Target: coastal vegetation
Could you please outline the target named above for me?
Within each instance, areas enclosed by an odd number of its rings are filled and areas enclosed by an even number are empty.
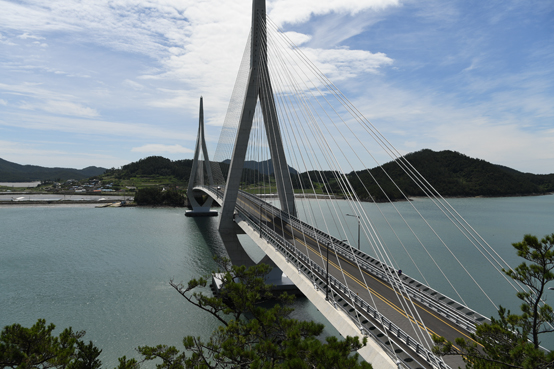
[[[264,280],[271,267],[263,264],[247,268],[242,266],[231,266],[228,259],[218,259],[220,268],[217,272],[223,282],[224,293],[220,295],[205,294],[208,276],[191,280],[186,285],[169,282],[187,301],[219,320],[221,324],[208,339],[187,335],[183,340],[184,351],[168,345],[144,346],[136,348],[143,358],[139,361],[121,356],[117,369],[139,369],[139,362],[154,361],[157,369],[214,368],[315,368],[341,368],[368,369],[372,366],[360,359],[356,351],[366,344],[366,338],[362,342],[356,337],[348,337],[344,340],[329,336],[323,342],[319,337],[323,331],[323,324],[307,321],[299,321],[290,317],[293,310],[290,306],[293,298],[285,293],[276,300]],[[39,320],[33,327],[26,328],[16,324],[4,327],[0,335],[0,368],[43,369],[99,369],[102,365],[98,357],[102,351],[91,342],[87,344],[81,340],[85,331],[75,332],[69,327],[58,336],[52,335],[54,324],[46,325],[45,320]]]
[[[155,205],[170,206],[181,207],[185,205],[185,198],[182,193],[175,189],[167,189],[156,187],[146,187],[136,191],[134,198],[135,203],[138,205],[150,205],[157,206]]]
[[[435,188],[441,195],[448,197],[465,197],[486,196],[491,197],[542,194],[554,192],[554,174],[542,175],[521,172],[505,167],[492,164],[483,160],[471,158],[465,155],[452,151],[445,151],[437,152],[427,149],[408,154],[404,158],[429,182],[424,185]],[[407,196],[425,196],[426,192],[418,186],[402,168],[397,161],[392,161],[379,167],[350,173],[348,177],[357,195],[361,199],[381,201],[389,198],[395,200],[404,198],[403,193]],[[335,193],[340,191],[337,182],[329,181],[330,186]],[[388,177],[395,179],[393,183]]]
[[[151,361],[159,369],[212,368],[372,368],[369,364],[360,359],[356,351],[367,343],[351,336],[343,340],[334,337],[320,338],[324,325],[290,318],[292,297],[282,293],[276,300],[264,280],[271,267],[263,264],[251,267],[232,266],[227,259],[216,259],[220,268],[209,275],[193,279],[186,283],[176,283],[172,280],[170,284],[187,302],[217,319],[221,323],[207,339],[188,335],[183,338],[184,351],[169,345],[143,346],[136,348],[142,359],[120,357],[117,369],[138,369],[143,362]],[[498,369],[502,368],[533,369],[551,368],[554,364],[554,353],[540,347],[541,335],[553,333],[554,313],[552,307],[544,303],[546,286],[554,279],[554,233],[541,239],[527,234],[522,241],[512,245],[524,261],[515,268],[503,272],[526,288],[516,296],[522,301],[520,314],[513,314],[500,306],[497,318],[491,318],[491,322],[479,325],[471,340],[460,338],[456,340],[457,347],[438,336],[433,336],[436,346],[434,352],[440,355],[462,355],[466,369]],[[101,350],[91,342],[87,343],[82,339],[85,332],[66,328],[57,337],[53,333],[55,326],[40,318],[32,327],[26,328],[16,323],[3,328],[0,334],[0,369],[14,368],[29,369],[98,369],[102,367],[99,357]],[[216,273],[222,282],[221,294],[212,294],[206,287]]]
[[[513,269],[503,270],[505,274],[524,287],[524,291],[517,293],[517,297],[521,300],[520,314],[515,314],[500,306],[498,312],[498,318],[491,317],[491,322],[478,325],[475,333],[471,335],[472,340],[461,338],[456,339],[456,346],[442,337],[434,336],[435,345],[434,352],[440,355],[461,355],[468,369],[482,369],[486,368],[495,369],[509,368],[532,369],[544,369],[554,367],[554,351],[547,351],[540,347],[540,336],[554,332],[554,312],[552,307],[544,302],[546,297],[547,284],[554,279],[554,234],[546,236],[540,240],[534,235],[525,235],[522,241],[511,245],[517,250],[517,255],[526,260]]]
[[[353,187],[347,189],[337,181],[337,173],[332,171],[310,171],[298,173],[294,168],[290,168],[292,184],[296,193],[310,193],[335,195],[340,197],[355,194],[362,200],[372,201],[401,200],[405,197],[424,196],[428,191],[420,187],[432,187],[442,195],[448,197],[466,197],[485,196],[489,197],[545,194],[554,192],[554,174],[539,174],[525,173],[448,150],[437,152],[427,149],[405,155],[401,160],[392,161],[375,168],[351,172],[346,175]],[[192,160],[172,160],[159,156],[151,156],[118,168],[107,169],[92,167],[81,170],[84,175],[96,168],[104,173],[92,175],[103,182],[111,184],[114,189],[131,190],[153,187],[183,191],[187,187],[192,167]],[[241,181],[241,189],[251,193],[276,193],[276,188],[271,161],[264,162],[246,162]],[[10,181],[16,179],[18,165],[0,160],[0,181]],[[418,186],[400,165],[406,159],[427,181],[424,186]],[[43,180],[47,177],[39,175],[46,169],[61,169],[53,168],[32,167],[40,169],[29,177]],[[220,166],[223,177],[227,175],[229,168],[229,161],[224,161]],[[68,174],[61,176],[60,172],[54,171],[48,178],[64,179]]]

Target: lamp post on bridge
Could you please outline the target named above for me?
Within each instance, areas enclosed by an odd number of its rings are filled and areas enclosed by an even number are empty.
[[[264,201],[260,200],[260,204],[259,217],[259,221],[260,235],[260,239],[262,236],[262,214],[263,202]]]
[[[345,215],[348,216],[356,217],[358,221],[358,250],[360,250],[360,225],[361,227],[360,220],[360,216],[356,215],[348,214]]]
[[[329,248],[332,241],[328,243],[327,242],[326,249],[326,301],[328,301],[329,287]]]
[[[261,200],[260,199],[259,215],[259,219],[260,235],[260,239],[262,236],[262,212],[265,201]],[[268,204],[272,204],[270,201]]]

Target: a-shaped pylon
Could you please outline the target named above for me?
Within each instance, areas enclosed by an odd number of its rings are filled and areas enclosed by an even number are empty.
[[[204,128],[203,99],[201,96],[200,100],[199,119],[199,125],[194,158],[187,190],[187,194],[192,210],[185,213],[186,216],[216,216],[218,212],[210,210],[213,200],[209,195],[206,200],[201,204],[197,201],[197,195],[201,200],[202,196],[202,192],[194,190],[195,185],[204,185],[204,165],[210,186],[214,186],[214,182],[207,149],[205,141]],[[202,151],[203,157],[203,161],[199,164],[200,149]]]
[[[266,8],[265,0],[253,0],[252,11],[250,67],[248,84],[244,100],[238,129],[226,184],[226,188],[221,213],[219,232],[228,232],[234,230],[233,218],[246,154],[254,115],[258,99],[260,103],[271,156],[278,195],[282,209],[292,215],[296,217],[296,209],[292,184],[283,146],[267,62]]]

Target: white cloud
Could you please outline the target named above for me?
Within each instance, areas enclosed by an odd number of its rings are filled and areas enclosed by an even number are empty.
[[[501,124],[495,124],[475,117],[472,121],[456,122],[447,125],[437,126],[434,135],[437,141],[437,147],[458,151],[473,157],[484,159],[496,164],[500,164],[523,171],[528,171],[536,173],[554,173],[554,151],[538,149],[536,148],[554,147],[554,134],[547,131],[527,132],[515,123]]]
[[[292,42],[297,46],[299,46],[311,40],[313,36],[291,31],[289,32],[284,32],[283,35],[287,37]]]
[[[268,11],[270,18],[279,24],[288,23],[294,24],[306,22],[314,15],[323,15],[331,13],[338,13],[354,15],[362,11],[369,10],[383,10],[389,7],[400,6],[400,0],[276,0],[268,4]]]
[[[188,0],[177,2],[169,0],[138,1],[131,6],[125,1],[111,3],[95,2],[82,3],[71,0],[50,1],[37,0],[30,4],[7,3],[0,15],[0,22],[4,27],[25,30],[21,38],[35,39],[52,31],[64,32],[69,36],[69,40],[77,43],[93,41],[99,45],[127,52],[144,54],[158,61],[161,69],[143,73],[142,78],[155,80],[158,85],[180,83],[182,87],[180,94],[167,94],[159,96],[145,104],[155,107],[185,107],[191,114],[197,110],[195,100],[202,94],[213,103],[207,115],[220,116],[224,115],[250,26],[250,16],[251,0],[215,0],[203,2]],[[282,19],[295,24],[306,17],[331,13],[355,14],[367,9],[378,10],[399,5],[399,0],[342,0],[304,1],[277,0],[268,4],[268,8]],[[363,72],[375,73],[378,67],[387,64],[386,56],[378,61],[380,54],[361,55],[362,51],[339,51],[315,51],[311,54],[322,58],[321,63],[327,65],[325,69],[345,79]],[[299,45],[311,41],[312,35],[290,32],[289,36]],[[127,77],[122,84],[139,91],[142,85]],[[74,104],[87,105],[76,99],[68,99]],[[347,60],[351,60],[355,65],[346,68]],[[358,27],[354,33],[362,31]],[[281,11],[288,8],[289,13]]]
[[[25,33],[16,37],[23,39],[33,39],[40,40],[45,38],[43,37],[31,35],[27,33]]]
[[[522,171],[537,173],[554,173],[554,150],[536,149],[554,147],[554,131],[549,126],[542,129],[527,129],[519,114],[508,109],[509,105],[520,106],[526,101],[517,101],[522,92],[502,93],[497,99],[471,104],[461,104],[456,94],[434,94],[430,88],[413,91],[388,85],[376,81],[372,83],[374,92],[352,101],[398,150],[405,153],[424,148],[436,150],[454,150],[472,157],[507,166]],[[532,94],[527,108],[535,107],[534,113],[538,116],[544,113],[543,100],[534,101]],[[527,113],[530,119],[534,118]]]
[[[308,56],[308,58],[316,63],[321,71],[333,80],[338,80],[355,77],[361,73],[378,73],[379,68],[393,64],[393,60],[382,53],[373,53],[363,50],[351,50],[346,48],[338,49],[318,49],[302,48],[303,52]]]
[[[21,141],[10,141],[0,140],[0,157],[5,160],[23,165],[27,164],[48,167],[59,166],[52,163],[63,163],[63,167],[80,169],[91,166],[118,167],[128,163],[120,158],[109,155],[87,152],[78,152],[74,150],[70,151],[46,149],[42,149],[40,144],[31,144]],[[50,147],[55,145],[48,145]]]
[[[34,98],[33,102],[25,101],[18,105],[21,109],[30,110],[41,110],[55,114],[83,117],[96,117],[100,115],[95,109],[88,107],[76,102],[68,101],[77,99],[73,95],[58,93],[42,88],[40,84],[25,83],[18,85],[9,85],[0,83],[0,90],[8,91],[15,94]]]
[[[55,114],[62,115],[82,117],[91,118],[99,116],[98,112],[96,110],[74,103],[66,101],[55,101],[49,100],[39,103],[32,103],[24,102],[18,105],[19,108],[25,110],[40,110]]]
[[[144,90],[145,86],[134,81],[127,79],[123,81],[123,85],[131,88],[138,91],[143,90]]]
[[[0,54],[7,55],[1,65],[0,125],[71,134],[141,140],[134,147],[146,142],[160,142],[159,146],[146,145],[133,149],[186,150],[173,143],[195,139],[199,96],[204,95],[205,120],[211,125],[220,125],[223,121],[249,30],[251,0],[151,0],[99,2],[70,0],[19,2],[0,0]],[[460,3],[448,4],[439,1],[405,2],[398,0],[268,0],[269,15],[278,25],[295,24],[294,31],[286,33],[330,79],[356,91],[356,105],[384,128],[384,133],[400,137],[406,150],[428,147],[435,149],[451,148],[476,157],[484,153],[484,159],[511,166],[506,159],[526,156],[548,161],[548,153],[533,150],[532,141],[551,146],[552,133],[543,129],[533,133],[536,118],[547,127],[553,114],[551,74],[528,76],[536,85],[531,87],[526,77],[479,75],[491,67],[486,56],[495,51],[476,52],[477,47],[447,50],[458,77],[448,73],[422,77],[423,73],[398,77],[408,69],[427,68],[423,64],[436,62],[426,58],[422,63],[404,50],[430,44],[444,35],[464,10]],[[185,117],[185,128],[177,131],[165,123],[176,118]],[[463,127],[492,138],[493,146],[463,131]],[[61,82],[69,76],[87,77],[86,81]],[[552,47],[546,42],[540,51],[552,54]],[[48,41],[50,48],[29,47],[35,42],[40,45]],[[33,110],[15,115],[16,106]],[[419,22],[432,23],[432,30],[421,28]],[[353,38],[368,29],[377,32]],[[54,117],[41,112],[74,116]],[[530,71],[537,72],[533,63],[527,63]],[[532,59],[545,60],[541,53]],[[468,143],[451,137],[467,138]],[[402,6],[410,12],[397,12]],[[386,24],[399,26],[399,32]],[[457,33],[465,31],[454,24]],[[419,51],[426,55],[428,50],[424,47]],[[553,70],[548,62],[547,72]]]
[[[34,83],[24,82],[17,85],[12,85],[0,83],[0,90],[8,91],[8,92],[19,95],[27,96],[39,99],[54,99],[61,100],[74,99],[75,97],[71,95],[62,93],[58,93],[41,87],[43,85],[40,83]]]
[[[193,153],[194,151],[177,144],[173,145],[155,144],[147,144],[140,147],[136,147],[130,150],[134,152],[149,153]]]
[[[132,123],[124,123],[100,120],[63,117],[55,116],[27,114],[4,114],[0,119],[0,126],[18,127],[18,128],[69,133],[115,137],[121,137],[138,139],[153,138],[171,140],[196,140],[196,131],[190,134],[162,128],[148,124]]]
[[[73,116],[84,117],[90,117],[90,118],[99,116],[98,112],[94,109],[82,106],[82,105],[66,101],[47,101],[45,105],[42,106],[42,109],[48,112],[56,114]]]
[[[0,35],[0,44],[2,44],[11,46],[15,46],[16,44],[6,39],[6,37],[4,37],[1,33]]]

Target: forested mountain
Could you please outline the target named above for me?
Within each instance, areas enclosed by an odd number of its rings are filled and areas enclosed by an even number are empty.
[[[503,166],[492,164],[483,160],[471,158],[465,155],[452,151],[445,151],[435,152],[429,149],[425,149],[420,151],[408,154],[404,157],[443,196],[502,196],[525,195],[546,193],[554,191],[554,174],[542,175],[521,172]],[[384,200],[387,196],[393,199],[399,199],[403,198],[398,187],[408,196],[424,196],[424,191],[417,186],[402,169],[395,160],[380,167],[350,173],[348,176],[359,196],[364,199],[370,199],[368,191],[375,200]],[[339,191],[338,184],[331,182],[331,186],[335,191]],[[388,176],[393,178],[398,188],[391,182]]]
[[[26,182],[31,181],[54,180],[83,179],[103,174],[107,169],[93,166],[82,169],[81,170],[69,168],[50,168],[32,165],[22,165],[0,159],[0,182]]]
[[[192,167],[193,160],[188,159],[172,161],[169,159],[159,156],[151,156],[123,166],[119,169],[108,169],[105,174],[121,179],[128,179],[133,177],[148,176],[171,176],[180,181],[188,182]],[[243,171],[243,176],[242,181],[249,184],[264,180],[267,181],[269,180],[267,175],[260,175],[256,170],[245,168]],[[223,176],[227,175],[229,167],[228,163],[221,163],[220,166]]]
[[[244,161],[244,168],[253,170],[266,175],[272,175],[274,172],[273,164],[271,159],[259,162],[255,161]],[[298,173],[295,169],[288,165],[289,171],[292,175],[296,175]],[[222,163],[230,166],[231,161],[230,159],[226,159]]]
[[[471,158],[463,154],[452,151],[435,152],[428,149],[418,151],[404,156],[418,172],[422,174],[437,191],[444,196],[505,196],[539,194],[554,192],[554,174],[540,175],[525,173],[503,166],[492,164],[483,160]],[[90,167],[81,170],[62,168],[49,168],[11,163],[0,159],[0,182],[57,179],[81,179],[103,174],[121,179],[146,176],[155,177],[172,177],[180,181],[188,182],[192,165],[192,159],[174,161],[160,156],[152,156],[123,166],[119,169],[109,169]],[[424,191],[417,186],[402,169],[395,160],[379,167],[349,173],[348,177],[358,195],[362,199],[384,200],[388,197],[392,199],[403,199],[400,189],[408,196],[424,196]],[[336,194],[343,194],[335,179],[336,175],[333,171],[297,173],[291,167],[291,177],[295,188],[307,188],[311,182],[321,185],[325,184]],[[246,184],[255,184],[262,181],[268,183],[271,175],[267,174],[267,168],[271,168],[270,162],[248,162],[248,167],[243,170],[242,182]],[[220,167],[225,177],[229,168],[229,164],[221,163]],[[395,180],[394,184],[390,181],[389,176]],[[257,168],[266,173],[259,173]]]
[[[172,161],[169,159],[159,156],[151,156],[129,164],[122,166],[121,169],[110,169],[105,172],[109,175],[114,175],[118,178],[124,179],[128,179],[132,177],[143,176],[172,176],[180,180],[187,181],[189,179],[192,166],[192,160],[188,159]]]

